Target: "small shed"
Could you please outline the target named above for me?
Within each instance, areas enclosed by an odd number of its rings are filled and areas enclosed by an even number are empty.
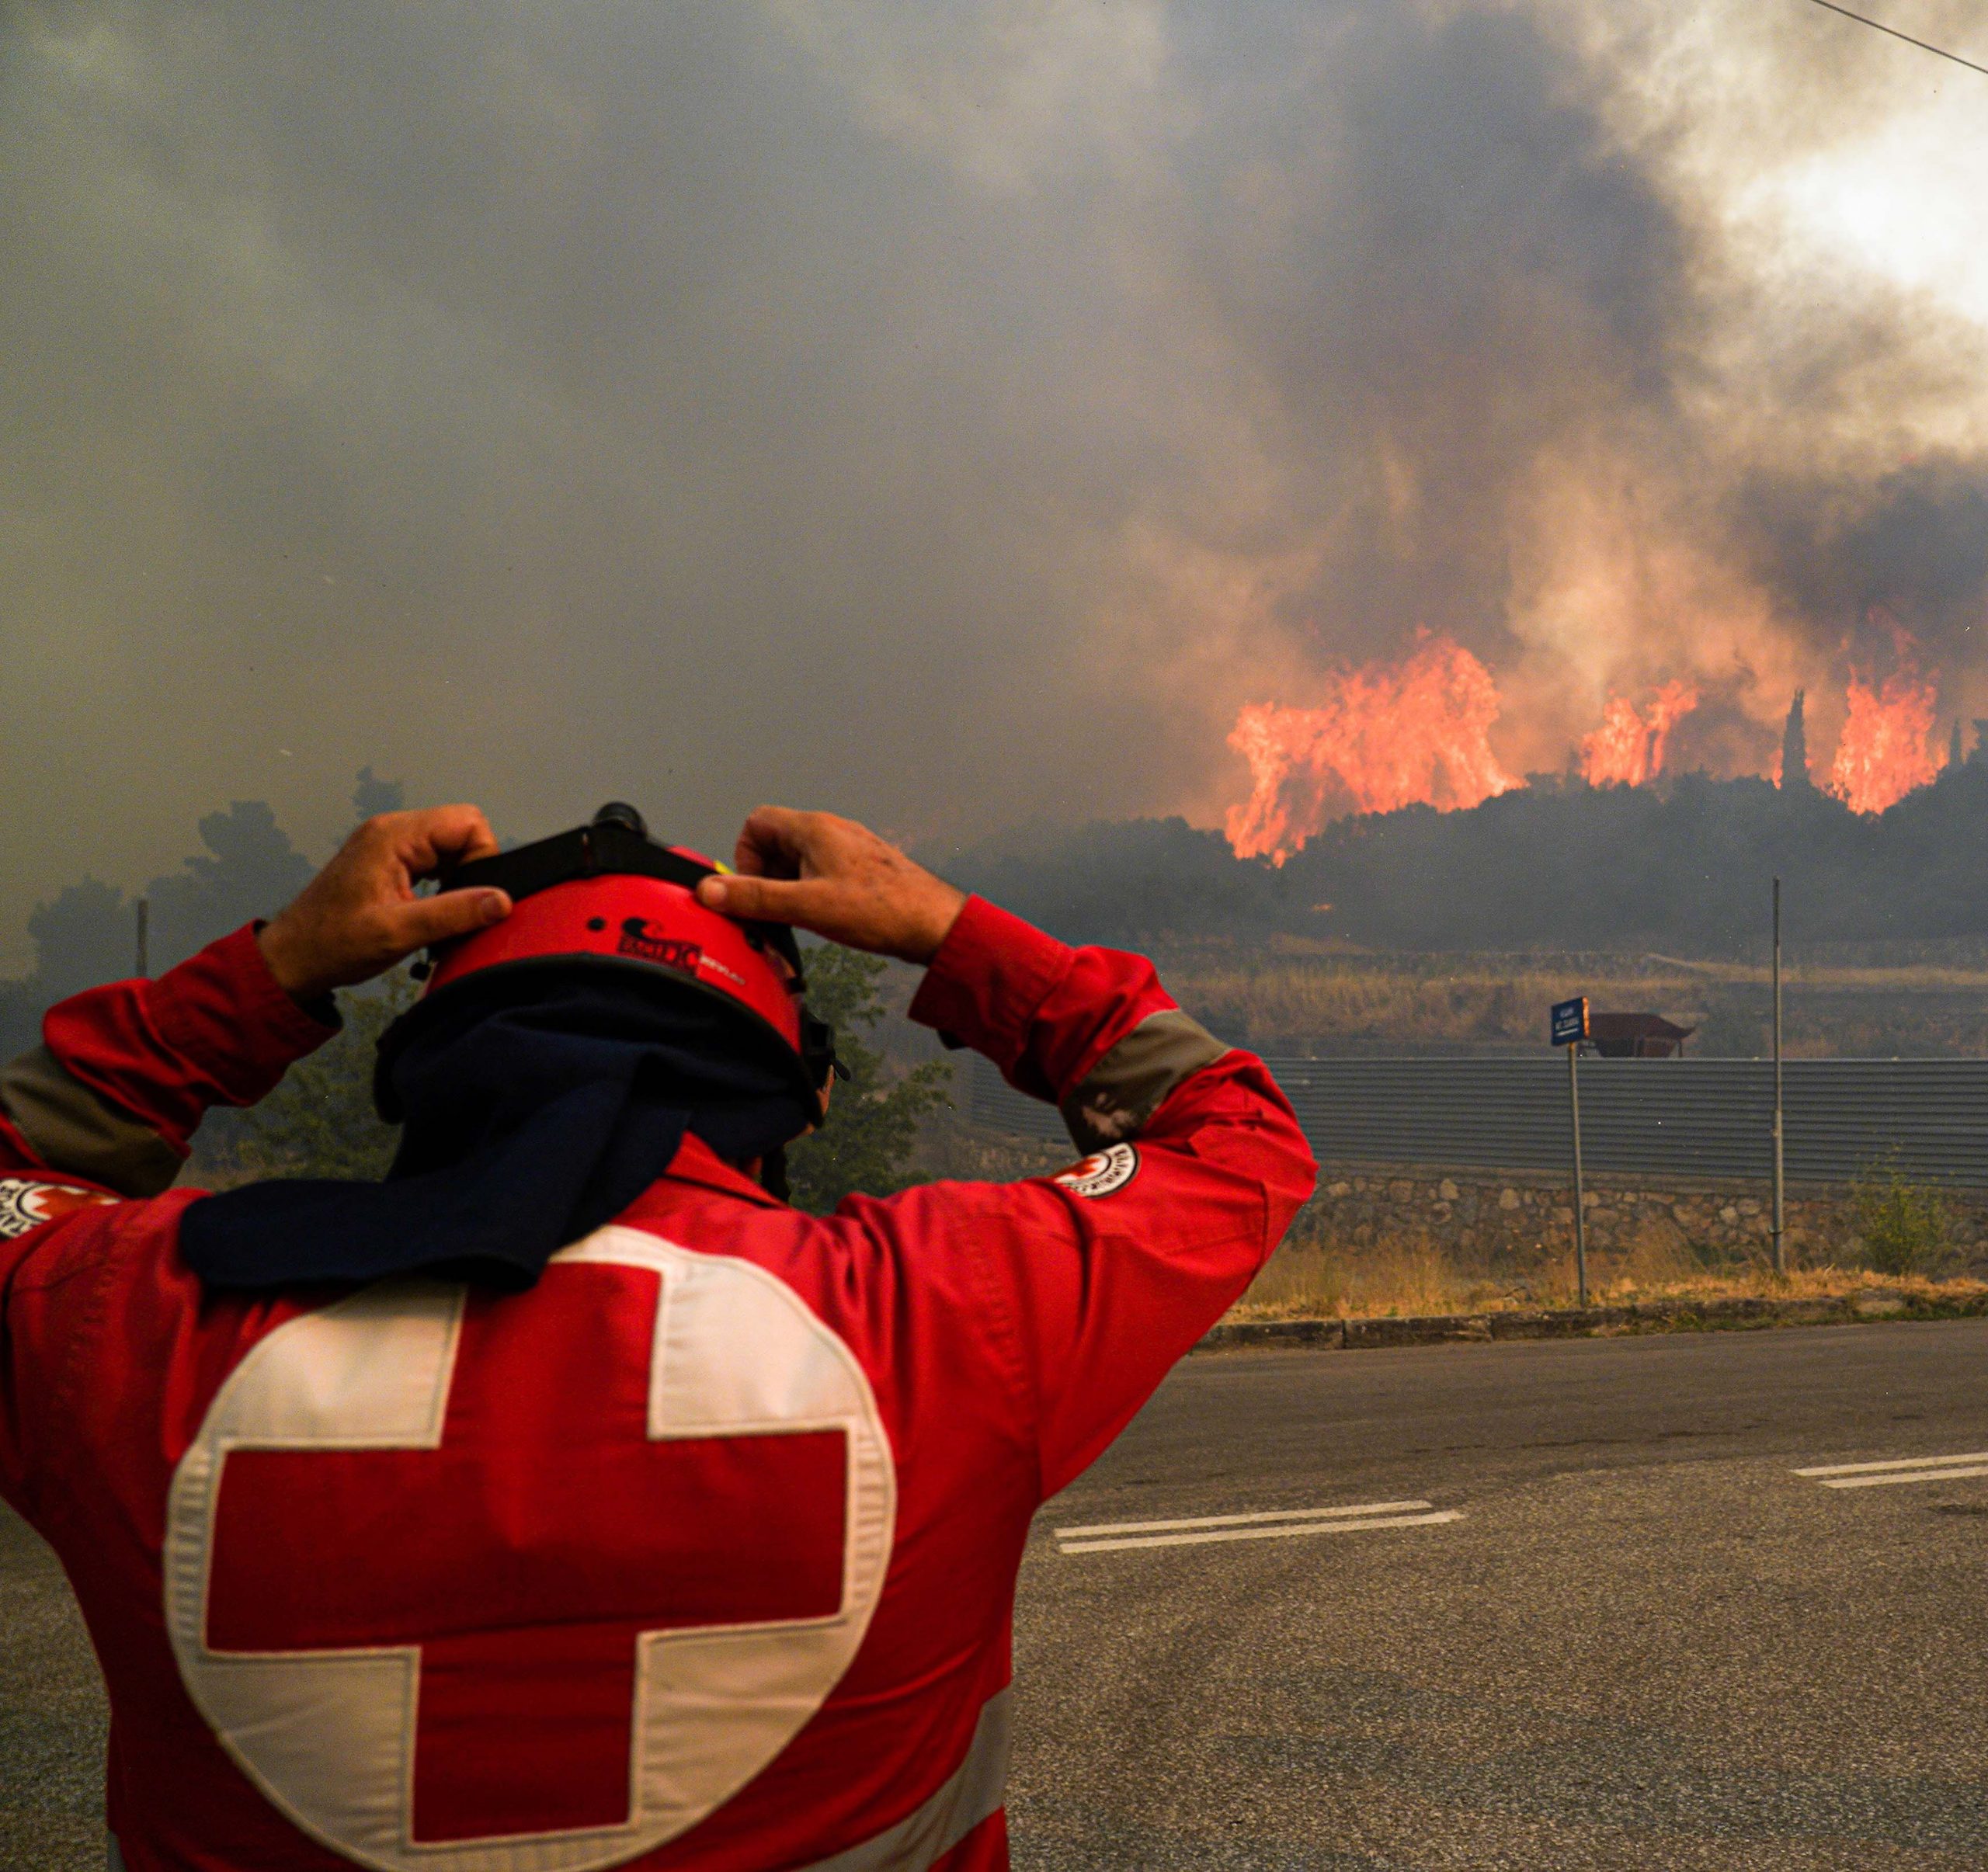
[[[1592,1012],[1590,1016],[1590,1041],[1597,1053],[1606,1058],[1661,1058],[1684,1056],[1685,1039],[1696,1030],[1694,1027],[1680,1026],[1653,1012]]]

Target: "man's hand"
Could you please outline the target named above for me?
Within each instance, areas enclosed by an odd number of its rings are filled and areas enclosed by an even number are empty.
[[[965,900],[961,892],[916,864],[890,844],[859,823],[830,814],[763,806],[749,818],[735,846],[736,876],[707,878],[697,887],[700,902],[736,918],[793,924],[850,947],[921,964],[929,963],[951,929]]]
[[[378,975],[417,949],[471,933],[502,920],[513,908],[506,892],[481,888],[418,898],[413,886],[444,866],[495,855],[499,849],[480,809],[459,805],[378,815],[360,825],[335,856],[286,909],[259,932],[259,945],[273,976],[293,999],[303,1002]]]

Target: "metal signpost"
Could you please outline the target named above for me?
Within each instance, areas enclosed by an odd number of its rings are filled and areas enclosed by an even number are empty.
[[[1589,1036],[1589,1002],[1584,995],[1552,1004],[1549,1018],[1551,1044],[1567,1047],[1573,1176],[1573,1204],[1578,1303],[1584,1309],[1588,1303],[1585,1245],[1584,1200],[1578,1095],[1577,1063],[1580,1045]]]
[[[141,895],[136,902],[136,974],[141,978],[149,977],[148,937],[148,898]]]

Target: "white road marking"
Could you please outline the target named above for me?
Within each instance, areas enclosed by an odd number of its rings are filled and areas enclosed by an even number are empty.
[[[1865,1488],[1872,1486],[1945,1481],[1988,1476],[1988,1464],[1823,1479],[1821,1486],[1838,1489]]]
[[[1168,1532],[1244,1526],[1248,1524],[1376,1515],[1428,1509],[1432,1505],[1424,1499],[1376,1502],[1196,1518],[1129,1522],[1058,1528],[1053,1531],[1059,1539]]]
[[[1941,1457],[1930,1457],[1804,1467],[1792,1471],[1799,1476],[1814,1478],[1854,1475],[1908,1470],[1928,1470],[1955,1464],[1988,1463],[1988,1450]]]
[[[1065,1542],[1058,1547],[1059,1554],[1072,1554],[1124,1550],[1340,1533],[1405,1526],[1442,1524],[1461,1520],[1461,1512],[1451,1510],[1418,1514],[1291,1522],[1192,1533],[1165,1533],[1138,1537]]]

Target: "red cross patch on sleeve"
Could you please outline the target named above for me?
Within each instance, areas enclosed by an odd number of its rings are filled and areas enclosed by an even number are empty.
[[[1130,1183],[1139,1168],[1138,1152],[1133,1145],[1121,1142],[1086,1158],[1053,1177],[1055,1183],[1082,1196],[1097,1199],[1114,1193]]]
[[[12,1178],[0,1179],[0,1238],[13,1238],[83,1209],[111,1204],[118,1200],[104,1192],[54,1183]]]

